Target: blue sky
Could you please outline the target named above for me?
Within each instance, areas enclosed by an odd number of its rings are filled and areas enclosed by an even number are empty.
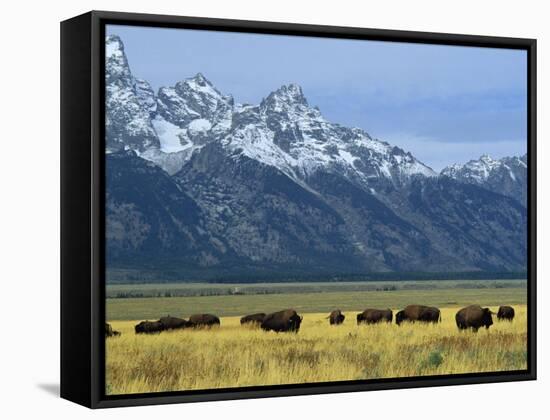
[[[124,43],[130,66],[134,76],[148,80],[156,90],[201,72],[223,93],[232,94],[238,103],[256,103],[283,84],[296,83],[301,85],[310,105],[317,105],[328,120],[350,126],[362,127],[371,135],[408,150],[425,163],[438,171],[448,164],[474,159],[485,153],[497,158],[525,153],[527,132],[527,57],[525,51],[513,50],[299,37],[108,25],[106,33],[119,35]]]

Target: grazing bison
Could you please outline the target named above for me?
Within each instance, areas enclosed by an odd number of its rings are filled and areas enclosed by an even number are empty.
[[[181,329],[185,328],[192,327],[192,324],[184,319],[179,318],[175,317],[167,316],[168,317],[163,317],[158,321],[162,324],[163,330]]]
[[[148,334],[159,333],[164,330],[163,324],[159,321],[143,321],[141,322],[135,326],[135,333],[138,334]]]
[[[256,313],[254,314],[243,316],[240,320],[241,325],[250,324],[254,324],[258,325],[262,323],[266,315],[265,313]]]
[[[362,323],[369,324],[373,324],[382,322],[386,322],[391,323],[393,319],[393,312],[389,309],[384,310],[376,309],[366,309],[361,313],[357,315],[357,323],[358,325]]]
[[[196,314],[189,317],[189,322],[194,328],[201,327],[205,327],[220,326],[220,320],[217,316],[210,314]]]
[[[515,315],[515,311],[513,307],[509,306],[500,306],[497,315],[497,319],[500,320],[506,320],[511,321],[514,319]]]
[[[303,317],[299,316],[295,310],[291,309],[281,311],[277,312],[266,315],[262,323],[261,324],[261,328],[266,331],[285,332],[298,332],[302,321]]]
[[[105,336],[108,337],[119,336],[122,334],[118,331],[113,330],[109,323],[105,323]]]
[[[400,311],[396,315],[396,324],[399,325],[404,321],[414,322],[418,322],[435,323],[441,322],[441,314],[439,309],[435,307],[431,307],[420,305],[409,305]]]
[[[478,305],[470,305],[470,306],[463,308],[457,312],[455,317],[457,326],[459,330],[463,330],[468,328],[472,328],[476,332],[480,327],[484,326],[488,329],[493,323],[491,310],[488,308],[483,308]]]
[[[328,317],[330,325],[339,325],[343,323],[345,319],[345,315],[342,313],[340,309],[339,309],[332,311]]]

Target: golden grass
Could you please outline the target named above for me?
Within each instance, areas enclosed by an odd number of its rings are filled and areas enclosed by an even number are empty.
[[[137,321],[111,321],[114,329],[122,332],[122,336],[107,339],[106,352],[106,392],[113,395],[122,394],[302,383],[449,374],[505,371],[526,369],[527,341],[526,305],[516,306],[516,319],[511,323],[498,321],[488,330],[458,332],[454,319],[457,308],[442,308],[442,323],[437,325],[410,324],[399,327],[394,324],[388,325],[356,326],[355,312],[346,312],[347,318],[343,326],[328,326],[327,314],[306,313],[299,334],[267,332],[239,325],[239,317],[226,317],[221,319],[221,327],[210,330],[186,330],[166,332],[156,335],[135,335],[133,329]]]

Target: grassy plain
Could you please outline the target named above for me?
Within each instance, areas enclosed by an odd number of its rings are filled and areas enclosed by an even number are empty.
[[[346,282],[339,283],[189,284],[114,285],[107,287],[106,317],[114,329],[121,332],[122,336],[106,339],[106,385],[108,394],[121,394],[333,381],[516,370],[526,369],[527,339],[526,300],[526,280],[488,281]],[[356,326],[355,315],[366,307],[398,309],[413,303],[432,305],[442,308],[442,322],[437,325],[388,325]],[[221,327],[210,330],[186,330],[166,332],[156,335],[135,335],[133,329],[135,323],[145,319],[153,320],[168,315],[187,318],[194,313],[212,313],[221,317]],[[457,309],[473,303],[491,307],[495,312],[501,303],[515,306],[517,315],[513,323],[497,322],[488,330],[458,332],[454,319]],[[242,315],[255,312],[270,312],[292,307],[305,317],[300,332],[278,334],[240,326],[239,319]],[[347,317],[342,326],[330,327],[326,315],[336,307],[342,309]]]
[[[437,282],[396,282],[327,284],[319,283],[268,284],[256,285],[212,285],[202,284],[174,285],[145,285],[121,288],[108,288],[108,293],[121,293],[123,289],[126,296],[132,293],[142,293],[150,297],[108,298],[106,305],[106,319],[111,320],[134,320],[155,319],[167,315],[186,317],[195,313],[213,313],[219,316],[237,316],[255,312],[270,312],[291,307],[302,313],[318,313],[329,312],[336,308],[349,311],[359,311],[367,307],[384,308],[401,308],[409,304],[417,303],[442,307],[463,306],[474,303],[492,306],[503,304],[526,304],[526,282],[519,281],[495,281],[473,282],[467,281]],[[172,297],[157,297],[167,295],[171,293]]]
[[[455,307],[442,308],[442,323],[435,325],[388,325],[356,326],[354,311],[346,311],[347,318],[343,325],[335,327],[328,326],[325,313],[306,313],[299,334],[267,332],[239,325],[239,317],[227,316],[221,318],[221,327],[208,330],[181,330],[146,336],[133,334],[134,321],[111,320],[113,328],[122,332],[121,337],[107,338],[106,355],[106,385],[108,394],[120,394],[236,387],[277,384],[310,383],[316,382],[500,371],[526,369],[527,346],[526,305],[515,305],[517,314],[515,322],[497,322],[488,330],[458,332],[454,321]]]

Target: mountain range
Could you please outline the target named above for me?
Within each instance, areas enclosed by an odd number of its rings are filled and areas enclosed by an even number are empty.
[[[369,135],[363,129],[347,127],[327,121],[319,109],[310,105],[298,84],[285,85],[269,94],[257,105],[236,103],[232,97],[221,92],[201,73],[155,92],[147,81],[133,77],[120,37],[106,37],[106,220],[108,280],[183,280],[241,278],[245,277],[268,279],[307,276],[322,278],[392,272],[433,272],[524,271],[526,266],[527,192],[527,156],[495,160],[483,155],[479,160],[453,165],[438,173],[406,151]]]

